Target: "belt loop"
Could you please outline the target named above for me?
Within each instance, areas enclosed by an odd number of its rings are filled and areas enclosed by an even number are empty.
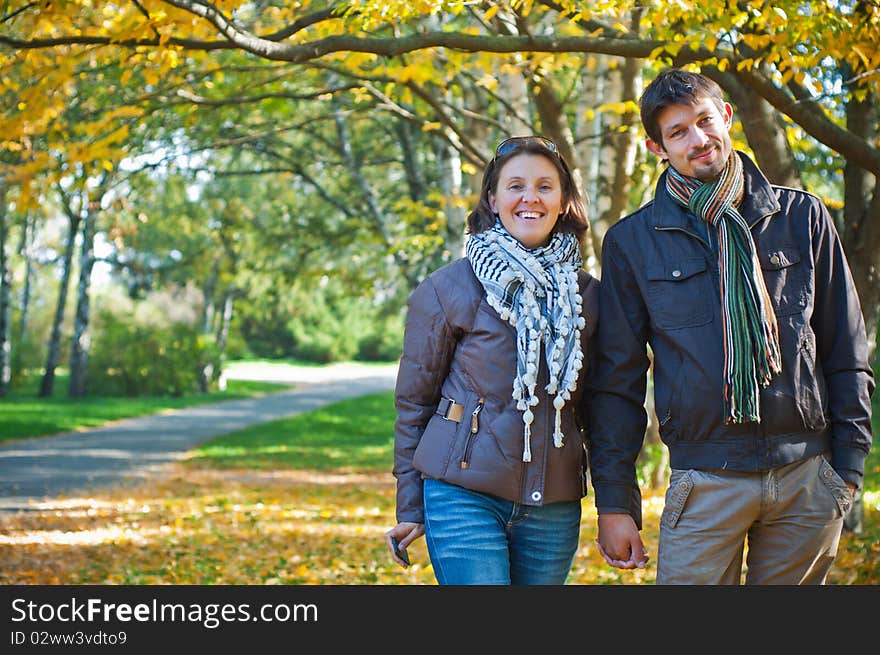
[[[455,400],[448,398],[442,397],[435,412],[445,420],[449,420],[457,423],[460,422],[463,412],[463,406],[455,402]]]

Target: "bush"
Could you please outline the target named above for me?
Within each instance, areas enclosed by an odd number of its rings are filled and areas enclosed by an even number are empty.
[[[292,353],[295,358],[318,363],[328,363],[350,360],[356,351],[357,345],[348,333],[338,325],[334,326],[325,324],[308,325],[296,320],[292,322],[291,329],[295,342]]]
[[[199,377],[209,370],[208,383],[213,388],[220,374],[221,362],[215,348],[193,326],[178,322],[167,326],[152,324],[139,324],[131,316],[118,316],[105,311],[100,317],[101,326],[100,337],[94,340],[89,359],[89,390],[100,395],[122,395],[126,396],[157,395],[179,396],[204,390]]]
[[[403,320],[401,316],[396,316],[382,321],[377,318],[370,332],[364,335],[358,342],[358,349],[354,359],[362,361],[393,361],[399,359],[402,352],[403,330]]]
[[[295,358],[322,363],[350,360],[357,351],[357,335],[361,332],[364,325],[364,317],[357,310],[357,301],[337,296],[321,288],[301,304],[296,315],[291,318],[288,325],[294,344],[291,354]]]

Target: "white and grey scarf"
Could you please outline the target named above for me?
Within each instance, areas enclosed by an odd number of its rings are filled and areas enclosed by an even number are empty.
[[[529,250],[508,233],[497,219],[493,228],[469,236],[466,246],[466,254],[478,279],[486,291],[488,303],[517,330],[517,372],[513,384],[512,395],[523,414],[524,430],[523,462],[531,461],[530,438],[533,415],[531,408],[540,402],[535,393],[540,345],[543,344],[549,375],[548,394],[555,394],[554,405],[556,410],[554,445],[562,448],[561,411],[575,389],[583,360],[580,337],[585,321],[581,315],[582,299],[579,292],[578,275],[582,262],[576,237],[571,234],[554,233],[546,246]]]

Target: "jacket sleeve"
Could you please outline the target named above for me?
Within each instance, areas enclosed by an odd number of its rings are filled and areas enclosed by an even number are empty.
[[[605,236],[602,254],[602,273],[599,297],[599,317],[596,346],[598,360],[593,374],[588,380],[591,401],[590,416],[590,464],[592,484],[595,490],[595,502],[598,513],[626,513],[632,516],[637,526],[641,529],[641,493],[638,485],[635,462],[643,443],[647,422],[645,399],[649,361],[647,354],[648,313],[633,275],[616,242],[612,231]]]
[[[844,480],[861,487],[865,460],[872,444],[871,399],[875,383],[869,362],[865,325],[855,284],[838,234],[826,208],[818,199],[814,199],[813,245],[815,293],[815,304],[811,321],[811,326],[816,337],[816,356],[821,364],[829,399],[828,411],[831,425],[831,464]]]
[[[395,428],[393,474],[397,480],[397,521],[423,523],[424,519],[421,473],[413,467],[414,454],[424,431],[439,402],[442,384],[447,376],[456,342],[453,330],[448,323],[430,276],[412,292],[408,302],[408,311],[404,332],[403,350],[399,366],[395,392],[395,405],[397,413]]]

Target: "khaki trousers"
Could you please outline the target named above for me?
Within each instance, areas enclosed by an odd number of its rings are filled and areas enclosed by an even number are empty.
[[[745,473],[720,470],[672,470],[661,519],[656,584],[661,585],[689,584],[694,585],[770,585],[823,584],[836,554],[844,518],[852,502],[850,490],[822,454],[772,470]],[[746,555],[746,568],[743,572],[744,551]]]

